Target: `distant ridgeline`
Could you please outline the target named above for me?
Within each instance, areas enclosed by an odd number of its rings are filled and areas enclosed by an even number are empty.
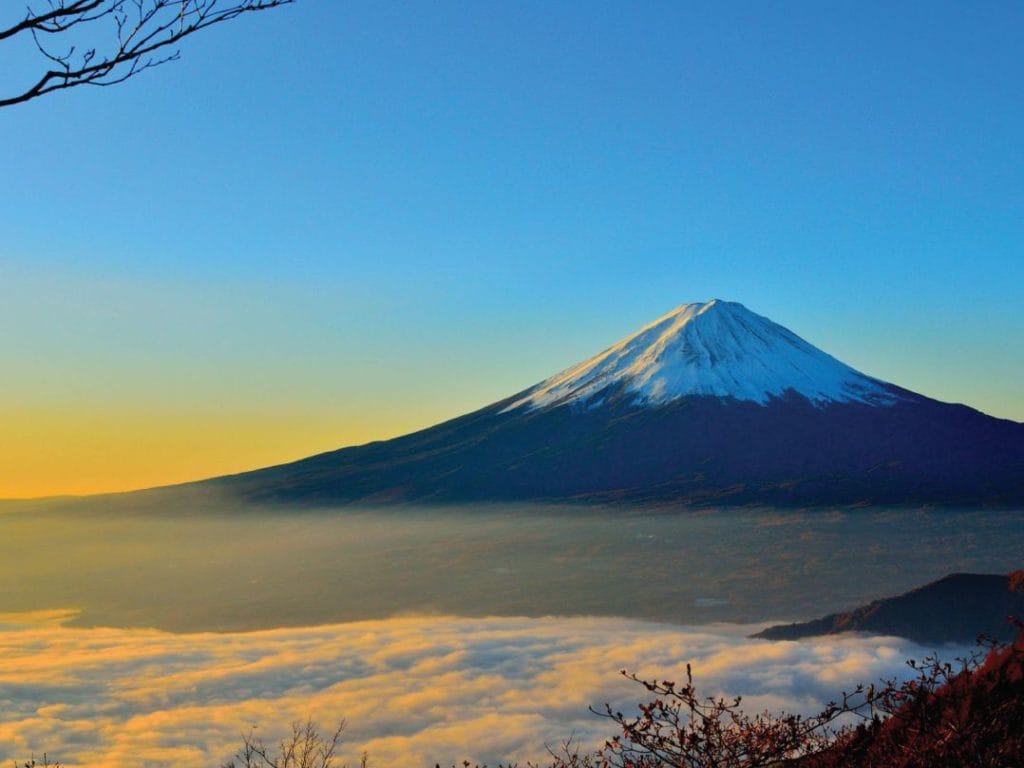
[[[954,574],[895,597],[881,599],[847,612],[832,614],[809,622],[769,627],[753,637],[775,640],[789,640],[852,631],[903,637],[919,643],[972,643],[982,634],[1004,642],[1010,642],[1020,630],[1007,619],[1012,616],[1024,622],[1024,571],[1016,571],[1008,575],[970,574]]]
[[[760,505],[784,506],[855,505],[1024,506],[1024,424],[990,417],[966,406],[938,402],[858,372],[771,321],[735,303],[714,300],[679,307],[596,356],[504,400],[470,414],[406,436],[326,453],[289,464],[206,481],[246,500],[324,505],[536,500],[543,501],[651,503],[687,506]]]

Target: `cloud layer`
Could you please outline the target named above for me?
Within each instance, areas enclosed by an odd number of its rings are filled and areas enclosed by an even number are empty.
[[[344,756],[351,764],[366,749],[372,766],[432,766],[438,762],[537,758],[574,732],[588,747],[613,734],[607,723],[587,711],[607,701],[625,707],[644,698],[645,691],[617,675],[622,668],[650,677],[678,678],[689,661],[703,693],[742,694],[749,708],[812,711],[854,683],[903,673],[905,658],[922,656],[924,650],[891,638],[841,637],[801,643],[746,640],[753,627],[725,626],[689,628],[621,619],[591,618],[505,618],[415,617],[244,633],[175,634],[141,629],[74,628],[61,625],[59,612],[0,617],[0,757],[10,761],[46,751],[69,766],[211,768],[231,757],[252,725],[266,740],[281,737],[292,721],[313,717],[327,730],[343,717],[347,722]]]

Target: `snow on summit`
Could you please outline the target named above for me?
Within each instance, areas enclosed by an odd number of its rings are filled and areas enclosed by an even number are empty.
[[[608,395],[630,395],[635,403],[664,403],[689,395],[728,397],[765,404],[771,399],[792,391],[817,404],[856,401],[882,405],[894,403],[897,398],[886,384],[856,371],[777,324],[746,309],[742,304],[714,299],[705,303],[683,304],[603,352],[536,385],[504,411],[526,406],[533,409],[575,402],[596,408]]]

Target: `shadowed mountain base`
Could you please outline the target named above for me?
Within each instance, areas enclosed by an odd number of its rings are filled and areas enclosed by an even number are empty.
[[[941,403],[892,387],[902,397],[896,405],[880,406],[852,402],[815,405],[794,393],[763,404],[726,398],[693,395],[661,406],[636,406],[621,392],[600,392],[600,407],[565,405],[551,408],[502,411],[516,396],[466,416],[399,438],[331,452],[288,464],[206,482],[249,501],[315,504],[432,503],[527,500],[648,503],[699,506],[763,504],[776,506],[873,505],[1015,506],[1024,504],[1024,424],[992,418],[965,406]]]

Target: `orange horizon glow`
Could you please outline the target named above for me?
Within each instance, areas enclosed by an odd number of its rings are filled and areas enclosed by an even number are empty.
[[[110,410],[39,409],[0,409],[5,438],[0,444],[0,499],[23,500],[57,496],[115,493],[187,482],[285,463],[326,451],[403,434],[416,428],[409,424],[410,419],[357,417],[347,413],[328,420],[309,414],[227,414],[195,411],[163,414],[125,412]]]

